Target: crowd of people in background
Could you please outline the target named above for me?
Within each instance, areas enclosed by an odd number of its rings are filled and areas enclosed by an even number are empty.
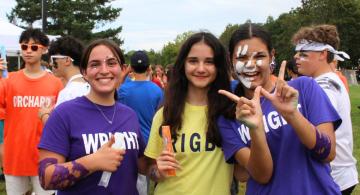
[[[109,39],[93,40],[86,47],[82,41],[70,36],[61,37],[50,43],[46,35],[38,29],[27,29],[21,35],[19,41],[23,63],[22,69],[8,74],[6,78],[0,78],[0,164],[5,179],[6,191],[8,195],[31,194],[108,194],[203,195],[236,194],[238,182],[246,182],[246,194],[351,194],[358,183],[358,174],[353,153],[353,133],[350,110],[349,88],[346,79],[337,69],[338,62],[350,58],[345,52],[339,50],[340,40],[336,27],[331,25],[320,25],[300,28],[293,36],[294,57],[276,67],[276,48],[272,48],[271,35],[256,24],[246,23],[233,32],[227,48],[211,32],[198,32],[191,35],[181,46],[176,59],[171,65],[151,65],[146,51],[138,50],[132,54],[128,63],[119,46]],[[170,126],[171,141],[164,139],[162,126]],[[4,60],[0,58],[0,73],[5,69]],[[43,55],[48,55],[48,62],[42,59]],[[167,144],[171,144],[172,150],[167,150]]]

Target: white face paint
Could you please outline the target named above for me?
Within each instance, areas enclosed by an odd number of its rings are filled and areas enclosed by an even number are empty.
[[[245,87],[250,88],[251,86],[251,84],[254,79],[253,77],[247,77],[242,75],[242,73],[252,74],[253,73],[255,74],[256,69],[257,71],[257,66],[262,66],[263,62],[263,60],[258,60],[254,63],[256,64],[252,64],[255,56],[257,55],[257,52],[253,52],[251,56],[248,61],[242,61],[238,60],[234,68],[236,72],[236,74],[238,78],[242,83]],[[239,47],[236,54],[237,54],[237,58],[239,58],[247,54],[248,46],[249,45],[244,45],[244,47],[239,46]]]
[[[308,59],[304,57],[300,57],[299,60],[302,61],[310,61]]]

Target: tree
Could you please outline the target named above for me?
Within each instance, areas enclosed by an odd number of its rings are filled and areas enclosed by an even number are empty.
[[[360,0],[302,0],[302,6],[298,10],[299,17],[304,19],[308,25],[313,24],[332,24],[337,26],[341,41],[341,49],[347,52],[351,57],[351,61],[345,61],[344,64],[347,67],[355,66],[357,63],[357,61],[360,57],[360,37],[358,34],[360,27]]]
[[[121,45],[122,41],[119,37],[119,33],[123,30],[121,26],[104,30],[98,30],[106,25],[108,22],[112,22],[119,17],[121,8],[113,8],[108,4],[114,0],[92,0],[88,1],[82,0],[64,0],[60,1],[54,0],[47,0],[47,14],[48,18],[47,27],[47,33],[55,35],[71,35],[84,41],[87,42],[97,38],[109,38]],[[11,22],[15,19],[19,19],[29,27],[32,27],[33,23],[41,18],[41,5],[39,0],[17,0],[17,5],[12,10],[8,18]],[[93,31],[97,30],[97,32]]]
[[[219,38],[223,45],[224,45],[227,49],[230,41],[230,39],[234,31],[240,27],[240,25],[238,24],[228,24],[225,28],[224,32],[221,34]]]
[[[169,64],[174,64],[178,53],[183,42],[191,36],[191,35],[195,33],[192,31],[187,31],[189,32],[185,32],[177,36],[174,41],[170,42],[167,43],[163,48],[161,52],[161,59],[162,57],[161,63],[164,67],[165,66]]]

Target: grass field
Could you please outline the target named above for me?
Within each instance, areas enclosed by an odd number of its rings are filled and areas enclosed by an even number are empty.
[[[350,97],[352,109],[351,114],[352,122],[353,126],[354,144],[354,155],[357,160],[358,161],[357,166],[358,173],[360,173],[360,124],[360,109],[357,107],[360,107],[360,86],[350,86]],[[358,184],[357,186],[352,194],[355,195],[360,195],[360,187]],[[360,176],[359,179],[360,181]]]
[[[357,107],[360,106],[360,86],[350,86],[350,96],[352,108],[352,110],[351,114],[353,126],[354,142],[354,155],[357,160],[358,160],[357,167],[359,174],[360,172],[360,122],[360,109]],[[5,186],[3,182],[0,182],[0,195],[4,195],[6,194],[5,190]],[[360,195],[360,187],[358,184],[357,186],[352,194],[355,195]],[[241,189],[242,191],[238,194],[243,194],[244,185],[241,185]]]

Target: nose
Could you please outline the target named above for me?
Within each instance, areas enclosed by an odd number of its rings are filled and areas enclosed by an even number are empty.
[[[250,59],[245,63],[245,67],[247,68],[251,68],[255,67],[256,59],[250,58],[252,59]]]
[[[199,62],[199,65],[197,67],[197,71],[200,72],[205,72],[205,63],[203,62]]]
[[[100,72],[103,73],[108,73],[109,71],[109,67],[106,62],[102,62],[100,67],[99,68]]]

